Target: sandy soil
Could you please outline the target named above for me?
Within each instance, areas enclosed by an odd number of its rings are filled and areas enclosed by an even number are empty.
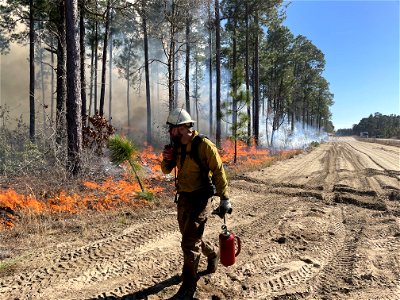
[[[235,265],[227,268],[220,266],[215,274],[201,276],[196,296],[200,299],[400,299],[400,148],[363,142],[348,138],[333,140],[318,147],[309,153],[303,154],[265,169],[240,175],[230,180],[230,191],[235,213],[227,218],[227,226],[242,239],[242,250]],[[69,238],[55,245],[39,249],[30,249],[30,256],[20,258],[20,267],[11,275],[3,275],[0,279],[0,299],[169,299],[179,288],[179,273],[181,266],[180,235],[178,231],[174,206],[167,209],[148,212],[141,215],[128,227],[107,234],[107,224],[103,224],[102,235],[77,246],[76,241]],[[217,243],[222,220],[217,217],[211,217],[205,235]],[[200,271],[205,268],[206,263],[204,257],[200,264]]]

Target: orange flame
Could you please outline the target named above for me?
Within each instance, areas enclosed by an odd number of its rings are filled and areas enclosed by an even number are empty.
[[[18,193],[11,189],[0,191],[0,208],[5,211],[15,212],[20,211],[23,213],[28,211],[35,214],[46,213],[68,213],[75,214],[85,210],[96,210],[101,211],[118,208],[125,205],[132,206],[144,206],[149,204],[144,200],[140,200],[136,193],[142,190],[137,182],[131,182],[127,180],[121,180],[115,181],[111,178],[107,178],[104,182],[100,183],[89,181],[82,183],[87,189],[83,194],[79,195],[75,193],[70,195],[65,192],[61,192],[56,196],[45,201],[38,199],[31,195],[26,196]],[[6,213],[4,218],[0,218],[0,229],[9,228],[14,226],[15,216],[11,213]],[[160,187],[146,187],[146,190],[154,194],[160,193],[164,190]]]
[[[6,228],[10,228],[14,226],[15,216],[11,212],[18,210],[24,210],[35,213],[40,213],[44,207],[44,203],[37,200],[31,195],[26,196],[18,194],[18,193],[11,189],[8,189],[4,191],[0,191],[0,208],[6,212],[3,218],[0,219],[0,230]]]
[[[249,147],[247,144],[242,141],[238,140],[237,143],[237,160],[240,164],[240,162],[246,162],[246,165],[250,164],[252,165],[256,165],[262,162],[273,159],[270,156],[270,151],[266,149],[258,149],[254,144]],[[234,157],[234,141],[226,139],[223,143],[223,149],[221,152],[221,159],[225,164],[229,164],[233,163]]]
[[[150,145],[145,145],[145,147],[141,152],[139,156],[139,158],[145,168],[149,170],[150,176],[157,179],[161,179],[163,175],[161,168],[162,155],[161,152],[157,155],[154,151],[153,147]]]
[[[8,189],[4,191],[0,191],[0,207],[7,208],[11,210],[17,210],[23,208],[35,212],[40,212],[43,210],[44,204],[36,199],[32,195],[24,196],[20,195],[12,189]]]
[[[135,179],[129,180],[126,175],[126,179],[114,180],[110,177],[101,182],[86,181],[82,184],[87,188],[81,194],[61,192],[54,197],[46,200],[38,199],[32,195],[22,195],[11,189],[4,190],[0,190],[0,213],[3,212],[3,216],[0,215],[0,230],[14,226],[17,218],[12,214],[18,211],[38,214],[43,213],[68,213],[75,214],[85,210],[95,210],[102,211],[127,206],[145,206],[149,203],[139,198],[137,193],[141,191],[139,183]],[[275,159],[270,155],[270,151],[265,149],[258,149],[254,146],[248,147],[243,141],[238,141],[237,148],[237,164],[233,165],[234,153],[234,142],[230,140],[225,140],[223,144],[223,150],[220,151],[221,158],[227,168],[243,168],[244,165],[249,166],[257,166],[264,162]],[[145,184],[145,189],[153,194],[157,194],[163,192],[167,186],[172,185],[166,178],[161,170],[162,153],[156,154],[152,146],[146,146],[138,156],[145,170],[146,176]],[[290,158],[302,150],[289,150],[278,153],[281,158]]]

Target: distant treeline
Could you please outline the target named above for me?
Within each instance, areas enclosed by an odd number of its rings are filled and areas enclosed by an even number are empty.
[[[383,138],[400,138],[400,115],[393,115],[395,114],[388,115],[384,115],[378,112],[366,118],[364,118],[357,124],[353,125],[353,128],[349,129],[341,129],[337,130],[336,134],[340,136],[360,135],[360,133],[368,133],[368,137]]]

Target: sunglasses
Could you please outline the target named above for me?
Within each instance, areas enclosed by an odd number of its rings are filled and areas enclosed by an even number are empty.
[[[167,128],[168,132],[171,132],[171,130],[174,130],[172,129],[177,128],[181,126],[179,125],[168,124],[167,126],[169,127],[167,127],[168,129]]]

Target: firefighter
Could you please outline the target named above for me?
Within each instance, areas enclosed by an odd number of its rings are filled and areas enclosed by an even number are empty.
[[[227,179],[221,159],[215,145],[208,138],[201,138],[201,142],[197,144],[196,149],[191,149],[194,144],[194,140],[200,138],[198,132],[193,129],[194,121],[186,110],[179,108],[170,112],[166,122],[169,127],[169,133],[173,146],[166,146],[162,154],[163,158],[161,165],[164,174],[169,174],[176,166],[178,171],[176,186],[178,196],[177,201],[177,217],[180,231],[182,236],[181,243],[183,254],[182,284],[178,291],[172,299],[193,299],[199,277],[197,273],[201,252],[207,257],[207,265],[206,274],[212,273],[216,271],[219,258],[218,248],[203,239],[203,235],[208,216],[211,211],[211,203],[214,195],[220,196],[219,207],[215,210],[220,217],[224,217],[225,213],[233,211],[229,200]],[[193,158],[196,152],[199,159]]]

